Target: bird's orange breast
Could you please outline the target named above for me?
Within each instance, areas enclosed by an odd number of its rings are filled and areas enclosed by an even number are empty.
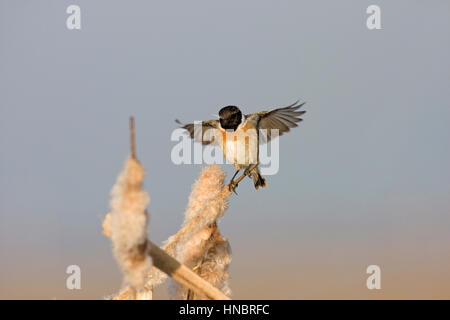
[[[258,139],[256,131],[253,123],[246,121],[243,126],[232,132],[228,132],[223,129],[219,129],[221,136],[220,143],[223,153],[228,161],[234,164],[239,164],[244,166],[257,161],[258,155]]]
[[[225,150],[224,150],[227,140],[227,138],[237,142],[238,137],[242,135],[242,133],[246,133],[249,129],[255,129],[255,127],[251,122],[247,121],[246,121],[244,125],[244,126],[233,132],[228,132],[225,130],[221,128],[219,128],[219,130],[222,136],[222,148],[225,155]]]

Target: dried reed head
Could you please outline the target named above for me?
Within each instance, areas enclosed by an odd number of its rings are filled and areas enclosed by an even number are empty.
[[[169,239],[165,247],[168,252],[181,262],[192,268],[204,279],[206,279],[215,286],[226,291],[225,293],[229,293],[227,282],[228,276],[227,268],[231,258],[228,242],[221,236],[217,227],[217,221],[226,211],[228,204],[227,200],[230,193],[224,186],[225,173],[216,165],[212,165],[203,169],[198,179],[194,184],[185,213],[185,218],[182,229],[174,236]],[[172,282],[169,288],[171,297],[175,299],[187,299],[190,291],[176,283]]]
[[[225,172],[218,166],[214,164],[202,169],[200,175],[194,184],[193,183],[191,194],[190,193],[188,204],[185,211],[185,216],[184,225],[197,215],[204,206],[206,201],[215,197],[218,195],[223,187],[223,184],[225,176]]]
[[[229,273],[228,272],[228,267],[231,261],[231,249],[227,240],[220,233],[218,227],[215,225],[206,229],[195,236],[184,246],[180,244],[179,253],[179,259],[194,270],[200,277],[209,282],[214,286],[221,290],[227,296],[231,295],[231,291],[228,284]],[[180,300],[193,299],[206,299],[202,296],[195,295],[186,288],[171,280],[169,286],[169,293],[171,298]],[[205,237],[208,233],[208,238]]]
[[[109,234],[113,244],[113,251],[117,261],[124,273],[126,282],[134,289],[140,289],[144,286],[148,272],[151,266],[151,258],[146,254],[148,216],[146,210],[149,200],[148,194],[142,189],[145,172],[141,164],[135,158],[131,158],[126,161],[125,166],[112,189],[110,202],[111,212],[105,219],[104,224],[104,233]],[[105,229],[105,224],[110,226]]]

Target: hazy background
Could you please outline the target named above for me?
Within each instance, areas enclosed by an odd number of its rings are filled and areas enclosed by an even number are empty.
[[[209,1],[12,1],[0,0],[0,298],[34,298],[97,299],[119,290],[122,276],[111,254],[110,241],[101,235],[101,221],[108,208],[109,192],[129,152],[128,116],[136,116],[138,156],[148,171],[145,183],[151,197],[150,238],[158,244],[178,231],[191,186],[199,173],[201,165],[174,166],[170,158],[175,117],[185,121],[207,119],[224,105],[235,104],[250,113],[268,106],[286,105],[298,99],[307,101],[304,123],[280,140],[281,157],[279,174],[267,177],[269,187],[256,192],[248,179],[240,187],[219,227],[232,246],[231,283],[235,298],[313,299],[318,298],[450,298],[450,153],[449,149],[450,25],[448,1],[231,1],[216,3]],[[82,271],[82,291],[70,291],[65,288],[67,265],[78,264]],[[366,29],[366,7],[372,3],[381,6],[382,31]],[[73,3],[81,6],[82,31],[66,29],[66,7]],[[372,263],[381,266],[381,291],[366,289],[366,267]],[[230,166],[223,166],[229,175],[234,172]],[[166,297],[164,290],[158,290],[158,297]]]

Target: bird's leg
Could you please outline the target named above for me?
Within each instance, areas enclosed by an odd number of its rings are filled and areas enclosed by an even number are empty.
[[[250,173],[250,169],[253,165],[254,164],[249,164],[251,165],[248,165],[246,169],[244,171],[243,175],[246,176]]]
[[[235,189],[238,185],[239,182],[243,179],[254,169],[258,166],[258,163],[254,163],[254,164],[249,165],[245,170],[244,174],[242,175],[235,181],[234,180],[235,177],[239,171],[239,170],[237,171],[228,185],[229,191],[232,191],[237,194],[235,191]]]
[[[241,170],[237,170],[233,176],[230,182],[230,183],[234,183],[234,179],[239,172]]]
[[[237,194],[235,191],[235,189],[237,186],[236,184],[235,186],[234,179],[239,172],[241,170],[237,170],[233,176],[231,180],[228,185],[229,186],[229,190],[232,191]]]

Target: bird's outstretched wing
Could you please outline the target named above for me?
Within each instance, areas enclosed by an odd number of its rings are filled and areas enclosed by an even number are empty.
[[[298,100],[293,104],[288,106],[270,110],[268,111],[264,111],[246,115],[247,120],[255,123],[257,128],[264,131],[260,131],[260,143],[263,144],[278,136],[280,136],[292,128],[297,127],[297,122],[304,120],[299,117],[307,111],[297,111],[306,103],[304,102],[300,104]],[[273,129],[278,130],[278,133],[270,131]]]
[[[196,124],[192,123],[186,124],[181,123],[179,120],[174,120],[179,124],[189,133],[190,137],[196,141],[200,142],[204,145],[207,145],[211,143],[215,142],[215,137],[217,129],[219,125],[219,120],[209,120]]]

